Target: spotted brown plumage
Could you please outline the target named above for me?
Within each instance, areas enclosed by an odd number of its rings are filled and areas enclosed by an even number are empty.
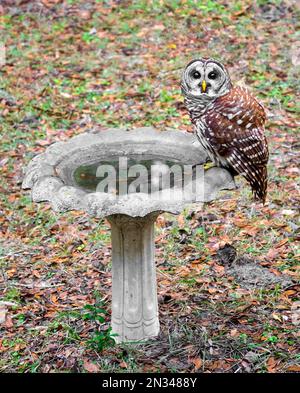
[[[232,87],[227,71],[221,64],[210,59],[204,59],[189,64],[183,76],[182,89],[185,96],[185,102],[190,114],[191,120],[195,126],[195,132],[209,156],[217,165],[228,168],[234,175],[240,174],[248,181],[253,191],[255,198],[265,202],[267,190],[267,174],[268,148],[266,138],[264,134],[264,126],[266,118],[264,107],[251,95],[247,89],[240,87]],[[208,86],[209,91],[197,93],[197,85],[188,76],[196,70],[203,77],[198,86],[203,86],[203,79],[207,80],[204,85]],[[212,73],[221,75],[219,84],[208,78]],[[222,78],[221,72],[225,73]]]
[[[238,174],[242,175],[250,184],[254,192],[254,196],[265,202],[267,186],[267,170],[266,165],[268,161],[268,149],[266,139],[264,133],[265,112],[263,108],[249,92],[245,88],[237,87],[231,89],[229,93],[216,99],[212,108],[206,111],[199,121],[204,123],[205,127],[197,127],[197,133],[200,140],[203,137],[207,139],[211,147],[216,160],[222,165],[234,170]]]

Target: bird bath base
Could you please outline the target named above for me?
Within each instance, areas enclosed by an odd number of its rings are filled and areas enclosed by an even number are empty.
[[[98,188],[99,174],[98,168],[101,162],[115,162],[119,159],[144,160],[149,157],[171,163],[178,163],[176,173],[181,174],[182,165],[188,165],[190,169],[205,163],[207,156],[200,144],[191,134],[174,130],[161,132],[150,127],[128,131],[120,129],[112,129],[105,131],[94,130],[74,137],[67,141],[55,143],[47,148],[45,152],[32,159],[27,168],[23,183],[23,189],[31,189],[32,200],[36,202],[49,201],[54,211],[59,212],[70,210],[78,210],[99,218],[107,217],[111,224],[112,242],[112,329],[118,342],[144,340],[157,335],[159,331],[158,309],[154,255],[154,224],[157,216],[163,212],[179,214],[185,206],[195,203],[213,201],[220,190],[236,188],[230,173],[221,168],[211,168],[206,171],[200,171],[201,177],[195,181],[188,181],[184,189],[180,188],[184,184],[180,181],[163,183],[169,185],[163,190],[162,197],[158,199],[156,193],[149,193],[149,179],[156,181],[158,175],[153,171],[153,177],[144,176],[144,192],[136,191],[129,193],[115,195]],[[123,181],[110,190],[120,190],[120,185],[124,185]],[[168,174],[167,167],[159,165],[164,174]],[[119,174],[127,173],[122,166]],[[194,170],[187,170],[185,174],[193,174]],[[176,195],[186,195],[178,200]]]
[[[117,334],[116,341],[130,341],[143,340],[148,338],[157,336],[159,332],[158,305],[157,299],[156,274],[154,257],[155,253],[154,236],[154,223],[157,217],[157,213],[152,213],[144,217],[134,218],[129,216],[117,214],[108,217],[111,227],[112,253],[112,331]]]

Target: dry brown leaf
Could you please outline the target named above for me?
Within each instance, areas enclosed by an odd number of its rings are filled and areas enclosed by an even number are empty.
[[[86,359],[84,359],[84,361],[83,365],[85,370],[92,373],[96,373],[100,370],[98,365],[95,364]]]
[[[244,228],[240,233],[241,234],[245,234],[250,236],[254,236],[258,233],[259,229],[249,225],[245,227]]]
[[[272,313],[273,320],[274,319],[278,321],[282,322],[282,320],[281,316],[275,313]]]
[[[55,296],[54,294],[50,296],[50,298],[53,303],[57,303],[57,299],[58,301],[56,294]]]
[[[287,371],[294,372],[300,372],[300,365],[291,365],[293,366],[289,366],[287,369]]]
[[[183,228],[185,225],[185,219],[183,214],[179,214],[181,215],[178,215],[177,220],[179,228]]]
[[[185,277],[189,275],[190,274],[190,270],[189,268],[185,266],[183,266],[179,267],[176,271],[176,275],[177,274],[182,277]]]
[[[230,332],[230,336],[233,337],[237,337],[235,336],[239,335],[239,333],[237,329],[232,329]]]
[[[5,327],[8,328],[10,328],[14,326],[13,321],[11,317],[12,316],[6,315]]]
[[[288,239],[282,239],[282,240],[278,242],[275,246],[277,248],[281,247],[282,246],[288,242],[290,240]]]
[[[267,364],[266,364],[268,372],[271,373],[275,373],[276,371],[276,367],[278,366],[279,362],[278,358],[277,360],[273,357],[272,356],[267,360]]]
[[[233,221],[234,225],[240,228],[243,228],[247,226],[249,222],[247,222],[249,221],[245,219],[235,218]]]
[[[201,368],[203,363],[202,359],[198,357],[199,358],[192,358],[191,361],[194,365],[195,366],[195,370],[197,370]]]

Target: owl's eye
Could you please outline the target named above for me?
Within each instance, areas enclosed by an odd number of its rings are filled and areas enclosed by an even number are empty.
[[[195,71],[192,73],[192,77],[195,79],[197,79],[201,78],[201,74],[197,71]]]
[[[208,74],[208,78],[213,80],[217,78],[217,73],[213,71],[212,71]]]

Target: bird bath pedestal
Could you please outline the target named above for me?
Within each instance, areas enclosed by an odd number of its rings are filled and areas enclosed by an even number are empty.
[[[44,153],[37,156],[29,163],[23,183],[23,189],[31,189],[32,200],[36,202],[49,201],[54,211],[81,210],[92,216],[102,218],[106,216],[111,225],[112,249],[112,331],[117,333],[117,342],[138,341],[157,336],[159,327],[155,264],[154,226],[157,216],[164,211],[178,215],[187,204],[210,201],[216,198],[219,190],[236,188],[230,173],[223,169],[214,167],[204,172],[202,165],[206,160],[206,154],[192,134],[171,130],[161,132],[151,128],[142,128],[130,131],[115,129],[103,131],[96,130],[76,136],[65,142],[58,142],[48,147]]]
[[[154,223],[158,214],[156,213],[151,213],[143,217],[132,217],[125,215],[114,215],[107,217],[111,224],[112,256],[112,328],[121,340],[140,340],[151,337],[156,336],[159,331],[158,308],[156,282],[156,274],[154,256],[155,252],[154,245]]]

